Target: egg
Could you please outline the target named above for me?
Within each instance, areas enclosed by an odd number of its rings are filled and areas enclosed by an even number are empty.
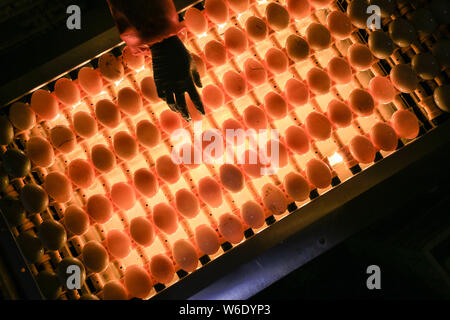
[[[334,0],[310,0],[310,2],[314,7],[318,9],[321,8],[325,8],[329,6],[333,1]]]
[[[438,27],[438,23],[430,10],[426,8],[418,8],[413,12],[412,13],[411,18],[411,22],[416,30],[421,33],[428,34],[433,33]]]
[[[351,35],[353,27],[350,19],[345,13],[338,11],[331,11],[327,16],[327,26],[330,33],[333,37],[339,40],[342,40],[347,38]]]
[[[199,226],[195,229],[195,241],[198,247],[201,251],[207,255],[213,255],[219,250],[220,246],[218,235],[214,229],[207,225],[204,224]]]
[[[203,160],[208,159],[209,161],[213,159],[218,159],[223,156],[224,149],[223,146],[223,136],[221,132],[217,129],[208,129],[203,132],[201,137],[202,149],[202,154],[203,158],[197,159],[201,162]],[[226,130],[226,128],[223,129]],[[195,156],[194,159],[195,161]]]
[[[76,205],[68,206],[64,212],[64,224],[67,230],[72,233],[79,236],[83,235],[88,231],[90,224],[89,217],[87,213],[81,208]]]
[[[371,32],[368,39],[368,45],[371,52],[376,58],[381,59],[385,59],[389,57],[394,52],[395,46],[390,37],[386,33],[381,30],[376,30]]]
[[[236,27],[230,27],[225,31],[224,36],[225,45],[228,50],[232,53],[236,55],[237,55],[241,54],[247,50],[248,44],[246,36],[244,32],[240,29]]]
[[[224,188],[234,193],[240,192],[244,187],[244,178],[242,173],[238,167],[232,164],[223,164],[220,168],[219,178]]]
[[[305,35],[308,42],[310,46],[313,50],[319,51],[323,50],[327,48],[331,45],[331,35],[329,30],[324,26],[322,24],[313,22],[307,27]]]
[[[79,279],[80,283],[84,283],[86,278],[86,274],[85,267],[79,259],[72,257],[64,257],[59,263],[56,269],[57,275],[61,284],[66,288],[68,283],[74,283],[72,276],[73,272],[71,268],[76,267],[79,269]]]
[[[370,50],[367,46],[360,44],[356,43],[352,45],[351,45],[348,50],[348,55],[349,61],[353,68],[360,71],[366,70],[370,68],[374,61]]]
[[[393,151],[397,148],[398,142],[398,138],[396,133],[392,127],[388,123],[378,122],[371,128],[370,133],[370,137],[372,142],[375,147],[381,150],[386,151]]]
[[[267,37],[268,33],[268,29],[266,23],[261,19],[255,16],[250,16],[246,21],[246,22],[245,26],[248,37],[254,42],[258,42],[263,40]]]
[[[413,91],[417,88],[419,82],[417,76],[416,72],[412,70],[411,66],[404,64],[399,64],[394,66],[391,70],[390,74],[390,78],[394,86],[400,91],[405,93],[409,93]]]
[[[195,248],[189,241],[182,239],[175,241],[172,249],[173,257],[176,263],[184,270],[188,272],[194,272],[198,265],[198,260],[197,253]]]
[[[78,87],[69,79],[65,78],[60,78],[62,79],[57,80],[55,84],[55,87],[54,91],[57,98],[64,104],[68,106],[71,106],[77,104],[80,100],[80,92]]]
[[[131,160],[137,155],[138,151],[138,145],[136,141],[128,132],[124,131],[120,131],[114,135],[113,140],[113,144],[114,150],[117,156],[121,159],[125,161]]]
[[[75,113],[73,117],[73,124],[75,132],[81,137],[88,139],[92,137],[96,134],[98,129],[97,126],[96,120],[88,113],[83,111],[78,111],[80,112]]]
[[[342,128],[347,127],[352,123],[353,115],[351,109],[344,102],[334,99],[329,102],[327,109],[327,114],[331,122],[338,127]]]
[[[388,18],[393,14],[395,9],[396,9],[396,1],[394,0],[371,0],[369,1],[370,5],[375,5],[379,7],[380,9],[381,17],[384,18]]]
[[[396,19],[389,23],[389,34],[393,42],[400,47],[407,47],[411,45],[416,39],[416,31],[412,24],[406,19],[400,17]]]
[[[216,109],[223,105],[225,101],[225,98],[223,93],[221,89],[215,85],[211,84],[205,87],[202,91],[202,100],[205,106],[210,107],[208,108]]]
[[[111,100],[107,99],[103,99],[96,102],[95,113],[98,121],[104,126],[111,129],[116,127],[120,124],[121,120],[121,116],[120,112],[118,108]]]
[[[244,96],[247,92],[247,85],[244,78],[238,73],[236,71],[230,70],[225,73],[222,79],[225,91],[228,95],[234,98],[238,98]]]
[[[288,111],[288,107],[286,102],[282,96],[277,93],[272,91],[265,95],[264,100],[264,106],[267,113],[271,118],[276,119],[281,119],[285,117],[286,117]]]
[[[200,77],[202,77],[206,75],[206,69],[207,71],[206,65],[203,59],[199,56],[194,53],[191,53],[192,58],[197,71],[199,73]],[[156,87],[155,88],[156,90]]]
[[[136,217],[131,220],[130,225],[130,234],[133,240],[140,245],[147,247],[153,243],[155,234],[153,226],[149,220],[145,217],[141,216],[140,217]]]
[[[450,87],[449,85],[445,85],[439,87],[434,90],[434,94],[433,96],[436,104],[441,110],[446,112],[450,112]]]
[[[100,72],[105,79],[113,82],[118,81],[122,79],[124,75],[124,68],[120,60],[110,53],[104,53],[98,60],[98,67]]]
[[[309,196],[310,192],[310,187],[308,181],[301,175],[295,172],[292,172],[285,176],[284,181],[284,186],[288,195],[296,201],[302,201],[306,200]]]
[[[113,153],[107,146],[103,145],[95,145],[91,150],[91,160],[94,166],[98,171],[107,173],[111,171],[116,165],[116,161],[115,157]]]
[[[30,160],[26,154],[20,150],[16,149],[7,149],[3,156],[3,168],[6,173],[13,178],[22,178],[28,175],[31,169],[31,164]]]
[[[266,143],[266,154],[270,162],[269,165],[273,167],[273,169],[283,168],[287,165],[289,160],[289,156],[286,148],[283,143],[277,140],[273,139]],[[273,154],[272,151],[272,147],[275,151]]]
[[[125,288],[122,284],[122,283],[116,280],[111,280],[106,283],[103,288],[103,299],[106,300],[128,300],[128,294]]]
[[[307,76],[307,82],[311,91],[317,95],[322,95],[328,93],[331,87],[331,82],[330,78],[326,72],[319,68],[315,67],[314,67],[308,71]]]
[[[202,34],[206,32],[208,27],[208,23],[207,20],[201,11],[196,8],[192,7],[185,11],[185,13],[184,20],[186,25],[189,30],[190,31],[195,34]]]
[[[35,165],[41,167],[46,168],[51,166],[54,162],[54,152],[52,147],[49,142],[45,139],[41,137],[36,136],[31,138],[27,143],[26,147],[26,151],[28,156]]]
[[[93,96],[99,94],[101,91],[103,86],[103,82],[101,77],[98,71],[93,69],[89,67],[82,67],[78,73],[78,82],[81,88],[88,94]]]
[[[8,195],[4,196],[0,199],[0,210],[5,217],[8,223],[12,227],[17,227],[21,225],[25,222],[26,216],[26,211],[20,200],[14,197]]]
[[[284,89],[286,98],[289,103],[290,104],[297,107],[305,105],[309,100],[309,89],[307,85],[303,82],[293,78],[292,78],[287,81]]]
[[[328,118],[322,114],[314,111],[307,116],[305,120],[305,126],[306,130],[311,137],[317,140],[325,140],[331,137],[332,126]]]
[[[146,147],[150,148],[154,147],[159,144],[159,143],[161,139],[161,134],[159,130],[154,124],[147,120],[142,120],[137,124],[136,129],[136,136],[139,142],[140,143]]]
[[[219,226],[218,224],[219,231],[226,240],[233,244],[238,244],[243,240],[244,234],[244,229],[242,224],[240,220],[236,215],[229,213],[225,213],[219,217]]]
[[[61,295],[62,289],[57,276],[55,273],[45,270],[40,272],[35,278],[37,284],[41,293],[46,300],[56,300]]]
[[[304,18],[310,15],[311,11],[311,7],[309,1],[310,0],[288,0],[286,1],[287,5],[287,9],[290,15],[294,18],[299,20]]]
[[[160,101],[160,99],[158,95],[155,82],[153,77],[149,76],[144,78],[143,78],[140,83],[141,92],[146,99],[153,103],[156,103]]]
[[[150,271],[152,275],[159,283],[166,284],[170,283],[173,279],[175,274],[175,270],[172,262],[165,254],[159,254],[152,257],[150,263]]]
[[[267,80],[267,73],[263,65],[258,61],[252,58],[250,58],[245,61],[244,66],[244,72],[248,82],[255,87],[264,84]]]
[[[332,177],[330,169],[323,161],[316,159],[312,159],[307,162],[306,167],[306,175],[309,182],[318,188],[324,188],[328,187],[331,183]]]
[[[98,242],[92,240],[87,242],[84,246],[82,250],[82,259],[84,264],[87,269],[93,272],[99,273],[104,271],[107,267],[109,262],[109,258],[107,250]]]
[[[350,141],[349,145],[349,149],[352,155],[358,162],[366,164],[374,162],[376,151],[370,139],[362,135],[358,135],[353,137]]]
[[[36,122],[36,117],[35,113],[28,104],[20,102],[16,102],[10,107],[9,114],[9,119],[15,128],[22,131],[30,130],[35,126]]]
[[[118,93],[118,106],[120,110],[129,115],[135,115],[139,113],[143,105],[142,100],[138,93],[133,89],[129,87],[123,87]]]
[[[127,45],[122,52],[122,61],[125,66],[133,70],[137,70],[140,69],[145,66],[144,65],[145,61],[145,57],[141,55],[134,55],[131,50]]]
[[[245,109],[243,114],[244,124],[249,128],[257,130],[262,130],[267,128],[267,119],[265,114],[263,110],[255,105],[251,105]]]
[[[287,54],[289,58],[296,62],[302,61],[308,58],[310,53],[310,50],[308,42],[306,40],[299,36],[294,34],[291,34],[286,40],[286,46],[285,44]]]
[[[76,138],[72,131],[66,126],[60,125],[51,129],[50,134],[50,139],[54,147],[58,150],[63,153],[70,153],[75,149],[76,145]]]
[[[166,155],[159,157],[156,162],[156,171],[159,177],[167,183],[172,184],[178,181],[180,177],[180,169],[178,165],[174,163],[170,156],[169,155]]]
[[[419,53],[412,58],[411,64],[412,68],[422,79],[427,80],[431,80],[437,76],[440,72],[441,68],[436,58],[430,53]]]
[[[200,165],[201,161],[202,152],[201,150],[197,150],[197,148],[194,148],[194,145],[190,143],[186,143],[179,147],[178,152],[179,159],[184,166],[191,169],[197,168]],[[196,155],[197,152],[197,157]]]
[[[436,57],[442,67],[446,68],[450,67],[450,40],[448,39],[441,39],[437,41],[432,50],[433,55]]]
[[[345,84],[349,83],[352,79],[352,70],[349,64],[345,59],[338,57],[333,57],[329,62],[327,68],[330,79],[338,84]]]
[[[210,63],[215,66],[220,66],[226,63],[227,59],[227,53],[224,45],[220,42],[216,40],[212,40],[207,43],[206,44],[204,48],[204,53],[206,60]]]
[[[226,2],[222,0],[206,0],[204,5],[206,14],[211,21],[216,24],[222,24],[228,21],[229,15],[228,8]]]
[[[219,185],[216,180],[208,176],[207,176],[200,179],[198,183],[198,188],[200,199],[210,206],[214,208],[220,207],[223,201],[222,195],[222,191]]]
[[[200,207],[199,202],[196,197],[194,193],[193,193],[187,189],[183,188],[178,190],[175,195],[175,204],[177,209],[183,217],[190,219],[196,217],[200,211]]]
[[[113,208],[112,204],[109,199],[104,196],[105,195],[97,194],[90,197],[87,202],[86,210],[89,215],[94,221],[98,223],[103,224],[109,221],[112,217],[113,212]]]
[[[373,98],[377,101],[381,103],[388,103],[393,101],[396,95],[396,91],[391,81],[387,77],[376,76],[370,80],[369,84],[368,89]]]
[[[288,12],[283,6],[279,4],[274,2],[271,2],[267,5],[266,10],[266,15],[267,21],[269,25],[272,29],[276,31],[280,31],[288,27],[288,26],[290,22],[290,17]]]
[[[264,165],[259,153],[253,150],[247,150],[242,154],[241,159],[242,165],[244,172],[248,175],[252,177],[257,178],[261,176],[263,172],[262,172]]]
[[[282,191],[276,186],[270,183],[268,183],[263,186],[262,191],[262,197],[264,206],[273,214],[278,215],[283,214],[287,209],[287,201]]]
[[[32,110],[44,120],[53,120],[58,114],[59,109],[57,101],[51,93],[45,90],[39,89],[34,92],[31,97],[31,102],[30,106]]]
[[[156,177],[149,169],[145,168],[141,168],[136,171],[133,178],[134,184],[138,192],[145,196],[149,198],[154,196],[157,192],[159,188],[158,182]]]
[[[7,145],[11,143],[14,137],[14,131],[13,127],[11,123],[7,118],[2,116],[1,118],[0,116],[0,145]]]
[[[170,110],[164,110],[160,115],[160,123],[161,127],[166,133],[170,135],[171,134],[176,130],[182,128],[183,124],[181,118],[178,113],[174,112]]]
[[[368,116],[373,113],[375,106],[375,102],[371,95],[366,90],[362,89],[356,88],[351,93],[349,97],[349,106],[352,110],[352,111],[361,116]]]
[[[402,138],[413,139],[418,136],[419,132],[419,123],[417,117],[411,112],[407,110],[397,110],[393,115],[391,119],[392,126],[399,137]]]
[[[131,242],[127,234],[120,230],[116,229],[112,229],[107,233],[106,238],[106,242],[107,248],[110,254],[115,258],[122,259],[126,257],[130,254],[131,250]]]
[[[70,180],[66,176],[58,172],[51,172],[45,177],[44,186],[45,190],[47,191],[48,195],[58,202],[65,203],[71,200],[72,194],[72,186]]]
[[[131,209],[134,207],[136,200],[136,196],[133,188],[129,184],[122,182],[120,182],[113,185],[111,189],[111,197],[112,201],[115,205],[121,209],[126,211]]]
[[[57,221],[51,220],[46,220],[39,225],[38,230],[38,236],[43,246],[49,250],[60,250],[64,245],[67,239],[66,232],[63,225]]]
[[[245,12],[248,8],[250,4],[250,0],[229,0],[227,1],[230,8],[236,13],[240,13]]]
[[[25,257],[29,263],[35,263],[40,262],[44,254],[44,250],[42,246],[41,242],[38,237],[37,237],[30,232],[21,232],[16,239],[18,245],[22,253]]]
[[[222,128],[226,136],[227,130],[232,130],[233,135],[237,131],[243,128],[240,122],[232,118],[225,120],[222,125]]]
[[[307,153],[310,148],[310,144],[308,135],[304,129],[298,126],[293,125],[288,128],[285,133],[285,140],[288,147],[293,151],[301,155]]]
[[[244,222],[252,228],[255,229],[262,227],[265,221],[265,217],[264,212],[262,208],[257,202],[253,200],[249,200],[242,205],[241,210],[241,215]]]
[[[157,203],[153,208],[153,221],[156,226],[162,231],[167,234],[173,234],[178,228],[178,220],[176,212],[171,206],[166,203]]]
[[[89,188],[94,182],[95,177],[95,173],[92,167],[88,161],[81,159],[74,159],[69,165],[68,170],[68,174],[70,178],[74,184],[81,188]]]
[[[287,71],[289,63],[288,59],[284,53],[279,49],[275,48],[271,48],[266,52],[265,57],[265,59],[267,67],[272,73],[279,74]]]
[[[353,0],[348,4],[347,9],[347,14],[349,17],[354,26],[355,26],[360,29],[365,29],[367,26],[367,22],[369,18],[370,14],[368,12],[368,4],[367,0]]]

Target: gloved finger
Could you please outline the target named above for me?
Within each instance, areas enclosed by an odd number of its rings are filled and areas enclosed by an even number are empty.
[[[172,91],[170,90],[166,90],[166,102],[171,110],[175,112],[177,112],[178,111],[176,105],[174,98],[174,95]]]
[[[199,110],[201,114],[205,115],[205,110],[202,101],[198,92],[194,84],[193,85],[192,81],[188,87],[188,90],[187,90],[190,97],[195,106],[196,106],[197,110]]]
[[[175,92],[176,102],[178,111],[179,111],[185,120],[189,122],[191,119],[191,118],[187,109],[186,99],[185,98],[184,91],[180,90],[179,90]]]
[[[202,84],[200,75],[196,68],[194,67],[191,72],[192,73],[192,77],[194,82],[196,86],[201,88],[203,87]]]

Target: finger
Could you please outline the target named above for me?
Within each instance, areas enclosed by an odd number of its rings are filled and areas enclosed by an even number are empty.
[[[192,71],[192,74],[193,80],[196,86],[201,88],[203,87],[202,84],[200,75],[195,67]]]
[[[205,115],[205,110],[202,101],[198,92],[196,88],[192,82],[188,89],[189,96],[199,112]]]
[[[166,102],[171,110],[175,112],[177,112],[176,104],[174,99],[174,95],[172,91],[168,90],[166,90]]]
[[[185,120],[189,122],[191,119],[191,118],[187,109],[186,99],[185,98],[184,91],[179,90],[175,92],[177,108]]]

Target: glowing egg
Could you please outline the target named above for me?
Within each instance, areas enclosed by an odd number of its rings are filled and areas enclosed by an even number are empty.
[[[153,277],[160,283],[165,284],[170,283],[173,279],[175,272],[175,270],[172,262],[167,256],[162,254],[159,254],[152,257],[150,263],[150,270]]]
[[[64,213],[64,224],[67,230],[72,233],[80,236],[84,234],[88,231],[90,223],[88,214],[81,208],[75,205],[70,205],[72,206],[67,207]]]
[[[267,26],[263,20],[255,16],[252,16],[247,19],[245,26],[247,33],[248,36],[252,41],[257,42],[264,40],[267,36],[268,33]]]
[[[204,5],[206,14],[211,21],[216,24],[222,24],[228,21],[229,15],[228,8],[226,2],[222,0],[206,0]]]
[[[296,19],[302,19],[310,15],[311,10],[311,6],[310,5],[309,0],[287,0],[287,8],[290,15]]]
[[[276,31],[280,31],[288,27],[290,21],[290,17],[288,12],[283,6],[279,4],[274,2],[270,2],[266,8],[266,13],[267,21],[269,25],[272,29]]]
[[[314,111],[307,116],[305,120],[305,128],[309,135],[315,139],[320,140],[324,140],[328,139],[331,135],[332,128],[330,122],[328,118],[322,114]]]
[[[419,53],[412,58],[411,64],[412,68],[422,79],[427,80],[431,80],[437,76],[440,72],[441,68],[436,58],[430,53]]]
[[[277,140],[273,139],[266,143],[266,154],[270,162],[269,165],[276,169],[285,167],[288,163],[288,153],[286,148],[283,143]],[[272,149],[276,151],[272,153]]]
[[[199,73],[200,77],[203,77],[206,73],[206,67],[205,63],[202,58],[197,55],[193,53],[191,53],[192,58],[197,71]],[[156,90],[156,87],[155,88]]]
[[[303,82],[293,78],[287,81],[285,87],[285,94],[287,99],[289,103],[297,107],[304,105],[309,101],[309,93],[308,86]]]
[[[277,93],[272,91],[265,95],[264,100],[264,106],[266,111],[271,118],[276,119],[280,119],[284,118],[287,114],[288,108],[287,104],[283,97]]]
[[[284,182],[284,186],[288,195],[295,201],[302,201],[306,200],[309,196],[310,192],[310,187],[308,181],[301,175],[295,172],[292,172],[285,176]]]
[[[308,58],[310,53],[310,50],[308,42],[306,40],[299,36],[294,34],[292,34],[287,38],[286,43],[286,51],[289,58],[296,62],[302,61]]]
[[[287,201],[282,191],[276,186],[270,183],[268,183],[263,186],[262,191],[262,197],[264,205],[271,213],[276,215],[283,214],[287,209]]]
[[[284,53],[279,49],[275,48],[271,48],[266,52],[265,56],[265,60],[267,65],[267,67],[272,73],[279,74],[287,71],[288,65],[289,64],[288,59]]]
[[[124,64],[124,65],[133,70],[137,70],[143,67],[145,62],[145,57],[141,55],[134,55],[128,46],[127,45],[122,52],[122,60]]]
[[[68,169],[68,173],[70,178],[74,184],[81,188],[88,188],[94,183],[95,175],[94,171],[88,161],[81,159],[74,159],[69,165]]]
[[[48,203],[48,196],[45,190],[41,187],[35,184],[27,184],[21,189],[20,194],[20,199],[23,206],[28,213],[33,214],[37,214],[47,209]]]
[[[331,81],[327,73],[321,69],[316,67],[314,67],[308,71],[307,76],[307,82],[312,92],[313,92],[318,95],[322,95],[328,93],[331,87]]]
[[[133,89],[129,87],[123,87],[118,93],[118,107],[125,113],[129,115],[135,115],[139,113],[142,107],[142,100],[138,93]]]
[[[80,100],[80,92],[77,86],[69,79],[65,78],[60,78],[62,79],[57,80],[55,84],[55,88],[54,91],[56,96],[62,103],[66,105],[71,106],[79,102]]]
[[[136,171],[133,178],[134,184],[138,192],[147,197],[153,197],[157,192],[159,188],[158,182],[156,177],[149,169],[145,168],[141,168]]]
[[[121,182],[114,184],[111,189],[111,198],[114,204],[123,210],[129,210],[134,207],[135,201],[136,203],[136,198],[135,193],[133,189],[129,184]]]
[[[330,169],[323,161],[316,159],[312,159],[307,162],[306,167],[306,175],[309,182],[318,188],[324,188],[328,187],[331,183],[332,177]]]
[[[378,122],[371,128],[370,133],[370,137],[372,142],[374,146],[381,150],[386,151],[394,151],[397,147],[398,143],[398,139],[397,135],[395,131],[388,123]]]
[[[128,133],[124,131],[120,131],[114,135],[113,140],[113,144],[114,150],[118,157],[124,160],[131,160],[136,156],[138,151],[138,147],[137,143],[133,137]]]
[[[255,229],[262,227],[265,221],[265,217],[264,212],[262,208],[257,202],[253,200],[249,200],[242,205],[241,210],[241,215],[244,222],[252,228]]]
[[[54,152],[52,147],[48,141],[44,138],[35,136],[29,139],[26,146],[26,151],[28,156],[35,165],[41,167],[45,168],[49,167],[53,164],[54,160]]]
[[[331,38],[330,31],[326,27],[321,24],[312,22],[306,30],[306,38],[311,48],[317,51],[323,50],[327,48],[331,45]]]
[[[147,297],[150,293],[152,289],[152,281],[149,274],[147,272],[143,267],[135,265],[131,265],[126,269],[124,277],[124,283],[126,288],[130,295],[139,298],[143,299]]]
[[[339,40],[345,39],[349,37],[351,33],[353,28],[351,22],[349,18],[345,13],[338,11],[331,11],[327,16],[327,25],[330,32],[333,37]]]
[[[252,58],[250,58],[245,61],[244,66],[244,71],[248,82],[254,86],[258,86],[266,82],[267,78],[267,73],[263,65],[258,61]]]
[[[219,185],[216,180],[208,176],[200,179],[198,183],[198,187],[200,199],[206,203],[210,206],[214,208],[218,208],[222,204],[223,200],[222,195],[222,191]]]
[[[64,245],[67,239],[66,232],[63,225],[57,221],[51,220],[45,220],[39,225],[38,230],[38,236],[44,248],[51,250],[60,250]]]
[[[244,188],[244,178],[240,169],[236,166],[232,164],[223,164],[220,168],[220,175],[219,173],[220,180],[224,188],[234,193],[239,192]]]
[[[338,127],[344,128],[350,125],[353,117],[351,109],[343,102],[335,99],[334,99],[328,104],[327,113],[327,114],[331,122]]]
[[[449,85],[445,85],[439,87],[435,89],[433,96],[436,104],[441,110],[446,112],[450,112],[450,87]]]
[[[243,119],[244,117],[244,122],[246,126],[252,129],[258,130],[267,128],[267,121],[266,116],[263,110],[257,106],[251,105],[244,110]]]
[[[108,222],[112,217],[113,211],[113,207],[109,199],[103,195],[99,194],[90,197],[87,202],[86,210],[90,217],[96,222],[102,224]]]
[[[374,30],[369,36],[368,41],[368,45],[371,52],[376,58],[381,59],[385,59],[393,53],[395,48],[394,44],[388,34],[380,30]]]
[[[105,53],[99,58],[98,62],[98,66],[99,70],[104,78],[112,82],[122,80],[124,73],[124,68],[120,60],[110,53]]]
[[[224,88],[227,94],[233,98],[237,98],[241,97],[246,94],[247,90],[247,85],[244,78],[238,73],[234,71],[227,71],[224,75],[222,80],[223,82]]]
[[[45,90],[39,89],[32,94],[30,107],[31,106],[32,110],[44,120],[53,120],[57,116],[58,112],[58,105],[57,101],[51,93]]]
[[[227,60],[227,55],[225,47],[222,43],[216,40],[210,40],[205,46],[204,51],[205,57],[207,61],[215,66],[219,66],[225,64]]]
[[[104,126],[111,129],[116,127],[120,124],[121,120],[121,116],[120,112],[118,108],[112,101],[107,99],[104,99],[96,102],[95,113],[98,121]]]
[[[368,89],[370,93],[377,102],[383,103],[387,103],[392,102],[396,95],[396,91],[393,86],[389,78],[379,76],[375,76],[377,77],[372,78],[369,84]]]
[[[349,97],[349,106],[352,110],[354,112],[361,116],[367,116],[373,113],[374,107],[375,109],[375,104],[374,100],[370,94],[366,90],[357,88],[352,91]]]
[[[171,206],[166,203],[158,203],[153,208],[153,216],[152,214],[154,224],[162,231],[167,234],[173,234],[177,230],[178,226],[178,220],[176,212]]]
[[[219,231],[226,240],[234,244],[238,244],[242,241],[244,234],[243,226],[240,220],[236,215],[230,213],[226,213],[221,215],[219,219]]]
[[[208,255],[213,255],[219,250],[220,246],[219,239],[217,234],[214,229],[207,225],[204,224],[199,226],[195,230],[195,241],[199,249],[204,253]]]
[[[107,233],[106,238],[106,242],[107,248],[109,252],[113,257],[118,258],[124,258],[128,256],[131,251],[131,242],[127,234],[120,230],[116,229],[112,229]]]
[[[370,50],[367,46],[360,44],[354,43],[348,50],[348,56],[350,64],[356,69],[361,71],[370,68],[373,63],[373,58]]]
[[[202,153],[203,159],[218,159],[222,156],[224,151],[223,144],[223,137],[222,133],[218,130],[214,129],[208,129],[203,132],[201,137],[202,149]],[[229,118],[227,124],[229,124],[230,120]],[[194,159],[195,161],[195,156]]]
[[[172,158],[168,155],[164,155],[164,156],[159,157],[156,162],[156,171],[159,177],[166,182],[170,184],[172,184],[178,181],[180,177],[180,169],[178,165],[173,162]]]
[[[175,195],[175,204],[177,209],[183,217],[188,218],[193,218],[198,215],[200,211],[200,207],[199,202],[196,197],[194,193],[184,188],[177,191]]]
[[[345,84],[350,82],[352,78],[352,72],[351,68],[349,64],[345,59],[338,57],[333,57],[329,62],[327,68],[330,79],[339,84]]]
[[[208,23],[207,20],[201,11],[193,7],[191,7],[186,11],[184,19],[186,25],[189,30],[190,31],[195,34],[202,34],[206,32],[208,27]]]
[[[241,13],[247,10],[249,6],[250,0],[228,0],[228,4],[231,9],[235,12],[237,13]]]
[[[419,123],[417,117],[411,112],[407,110],[397,110],[393,115],[391,119],[392,125],[394,129],[398,136],[402,138],[413,139],[418,136],[419,132]]]
[[[368,4],[367,0],[352,0],[348,5],[347,10],[347,14],[349,17],[354,26],[361,29],[365,29],[367,26],[367,22],[369,18],[370,15],[367,10],[368,6]]]
[[[161,127],[166,133],[170,135],[171,134],[176,130],[181,128],[182,126],[182,121],[178,113],[174,112],[170,110],[164,110],[160,115],[160,123]]]
[[[248,45],[247,39],[245,33],[240,29],[236,27],[230,27],[225,31],[224,36],[225,45],[228,50],[232,53],[236,55],[238,55],[242,53],[247,49]]]
[[[76,145],[76,139],[73,133],[68,127],[60,125],[55,127],[51,129],[50,134],[50,138],[52,143],[54,147],[63,153],[69,153],[75,149]]]
[[[389,23],[389,34],[393,42],[400,47],[406,47],[410,46],[412,42],[416,39],[416,31],[413,25],[407,20],[403,18],[398,18]]]
[[[243,165],[243,169],[246,174],[252,177],[257,178],[261,176],[263,172],[263,168],[265,164],[262,160],[260,156],[256,151],[251,150],[247,150],[241,155]]]
[[[391,70],[390,77],[393,84],[398,90],[405,93],[409,93],[413,91],[417,88],[419,82],[417,76],[416,72],[412,70],[411,66],[404,64],[399,64],[394,66]]]
[[[141,80],[140,86],[143,96],[148,100],[153,103],[156,103],[160,101],[160,99],[157,92],[156,85],[154,81],[154,77],[148,76]]]
[[[108,254],[106,250],[99,242],[95,241],[88,241],[84,246],[82,252],[82,259],[84,264],[86,268],[94,272],[100,273],[106,269],[108,265],[109,261]]]
[[[78,76],[78,82],[80,86],[84,91],[90,95],[96,95],[101,92],[103,85],[102,79],[98,71],[93,69],[89,67],[84,67],[79,71]]]
[[[58,202],[64,203],[69,201],[72,196],[72,187],[71,183],[66,176],[58,172],[50,172],[45,178],[44,187],[48,194],[50,196]]]
[[[225,98],[223,93],[221,89],[215,85],[211,84],[205,87],[202,91],[202,100],[205,105],[206,106],[213,109],[216,109],[223,105],[225,101]]]
[[[116,280],[111,280],[106,283],[103,288],[103,299],[106,300],[128,300],[128,294],[125,288],[122,284],[122,283]]]
[[[8,149],[3,155],[3,163],[2,163],[4,171],[10,176],[14,178],[26,177],[29,173],[31,168],[31,161],[25,153],[20,150],[16,149]]]
[[[222,125],[222,128],[226,135],[227,130],[232,130],[235,132],[240,129],[244,129],[243,128],[240,122],[232,118],[225,120]]]
[[[195,149],[193,144],[189,143],[185,143],[179,147],[178,152],[179,159],[184,166],[191,169],[197,168],[200,164],[201,163],[202,151],[196,148]],[[197,157],[196,155],[197,152]]]
[[[450,67],[450,40],[448,39],[441,39],[437,41],[432,50],[433,55],[437,58],[441,66],[446,68]]]
[[[19,130],[24,130],[22,131],[28,130],[34,127],[36,122],[36,116],[34,112],[29,105],[21,102],[16,102],[10,107],[9,114],[9,119],[15,128]]]
[[[136,129],[136,136],[139,142],[140,143],[145,146],[151,148],[155,146],[160,142],[161,136],[160,132],[156,126],[154,124],[147,120],[142,120],[137,124]]]
[[[325,8],[329,6],[333,1],[334,0],[310,0],[310,3],[316,8]]]
[[[357,135],[350,140],[349,147],[350,151],[353,156],[358,162],[366,164],[374,162],[376,151],[370,139],[366,137],[361,135]]]
[[[308,135],[304,129],[298,126],[293,125],[295,126],[291,126],[286,130],[285,135],[285,140],[288,147],[293,151],[299,154],[304,154],[308,152],[310,148],[309,138]]]
[[[97,145],[92,148],[91,153],[91,159],[93,164],[96,169],[102,172],[108,172],[112,170],[115,166],[116,164],[116,160],[114,155],[110,150],[109,148],[104,145]]]
[[[98,129],[97,126],[96,120],[88,113],[83,111],[78,111],[73,117],[73,124],[75,132],[81,137],[86,138],[86,139],[90,138],[96,134]]]
[[[198,260],[197,253],[195,248],[189,241],[182,239],[175,241],[172,249],[173,257],[176,263],[184,270],[188,272],[193,272],[197,268],[198,264]]]

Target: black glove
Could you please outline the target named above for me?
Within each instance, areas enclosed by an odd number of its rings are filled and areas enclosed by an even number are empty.
[[[204,107],[196,87],[202,87],[200,76],[196,69],[193,59],[181,40],[177,36],[173,36],[151,46],[152,58],[154,77],[158,95],[162,99],[166,101],[172,111],[180,112],[183,117],[187,121],[191,120],[187,107],[185,97],[185,92],[187,92],[195,106],[203,115],[205,114]]]

